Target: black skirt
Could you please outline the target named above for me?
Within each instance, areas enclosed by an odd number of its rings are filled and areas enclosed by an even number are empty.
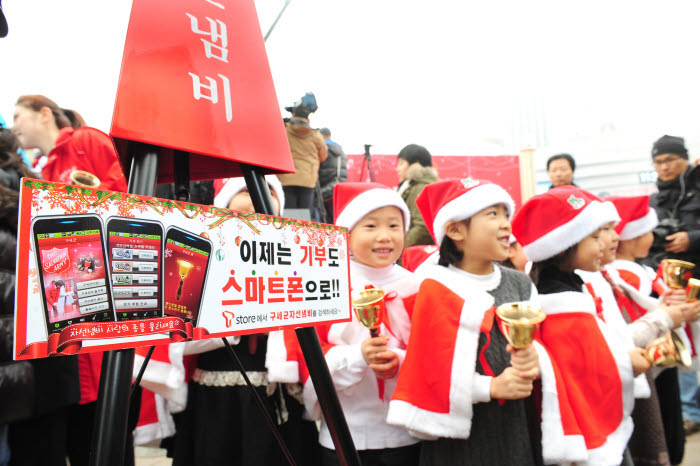
[[[173,466],[239,465],[244,466],[271,465],[283,465],[288,463],[280,447],[247,385],[219,386],[204,385],[191,381],[189,387],[187,408],[181,417],[174,443],[174,453]],[[283,402],[289,418],[277,426],[282,438],[297,464],[320,464],[320,450],[318,444],[318,433],[315,423],[302,420],[303,406],[287,392],[283,385],[279,385],[271,395],[267,396],[267,386],[263,385],[255,388],[272,420],[277,423]],[[266,337],[259,337],[258,349],[251,355],[248,349],[247,337],[243,337],[239,345],[233,347],[247,372],[263,372],[266,350]],[[225,348],[200,355],[198,359],[198,368],[210,371],[236,371]]]

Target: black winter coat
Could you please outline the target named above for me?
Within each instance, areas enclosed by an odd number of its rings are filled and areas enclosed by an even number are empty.
[[[324,202],[332,198],[334,187],[338,182],[343,182],[347,181],[347,158],[341,146],[335,142],[328,140],[326,144],[328,148],[328,158],[320,164],[319,171],[319,182]]]
[[[17,242],[17,223],[16,214],[0,217],[0,424],[26,419],[44,414],[60,407],[75,403],[79,400],[79,392],[77,360],[74,356],[15,362],[12,358],[14,325],[15,273]],[[20,174],[9,168],[0,168],[0,185],[16,193],[20,185]],[[0,211],[7,212],[17,208],[17,198],[15,194],[0,189]]]
[[[655,240],[648,257],[642,262],[655,269],[663,258],[673,258],[692,262],[699,265],[694,271],[696,278],[700,270],[700,189],[698,189],[696,178],[700,175],[700,170],[690,166],[679,178],[671,181],[656,181],[659,192],[652,195],[650,201],[650,206],[656,210],[662,228],[657,228],[657,232],[662,229],[666,219],[677,219],[681,223],[677,229],[664,232],[669,234],[679,231],[688,232],[690,243],[688,251],[680,254],[669,253],[664,250],[664,241],[659,235],[655,234]]]

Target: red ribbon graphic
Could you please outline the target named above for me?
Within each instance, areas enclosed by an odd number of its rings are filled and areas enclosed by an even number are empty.
[[[69,325],[57,333],[52,333],[46,341],[32,343],[23,348],[18,355],[22,357],[37,358],[59,355],[72,355],[80,352],[84,341],[134,337],[168,333],[171,342],[178,342],[203,339],[210,334],[204,327],[193,328],[192,323],[186,322],[181,318],[175,317],[161,317],[157,318],[114,322],[88,322]]]

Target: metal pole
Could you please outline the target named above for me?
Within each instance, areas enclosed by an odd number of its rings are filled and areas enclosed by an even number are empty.
[[[277,441],[288,463],[292,466],[297,466],[279,431],[267,410],[261,397],[249,379],[245,370],[239,358],[225,336],[222,340],[230,358],[236,367],[240,372],[250,390],[257,405],[273,435]]]
[[[285,0],[285,4],[284,5],[267,32],[264,37],[264,42],[268,39],[279,20],[291,1],[292,0]]]
[[[89,466],[122,466],[124,461],[124,451],[129,411],[129,402],[135,350],[133,348],[105,352],[103,356],[100,383],[95,416]],[[158,148],[138,143],[130,143],[129,150],[133,154],[128,191],[134,194],[152,196],[155,190],[158,162]]]
[[[190,170],[189,157],[189,153],[184,151],[175,150],[173,157],[174,189],[175,199],[182,202],[189,202],[190,198],[190,179],[189,174]]]
[[[360,459],[354,444],[327,366],[315,328],[309,327],[296,329],[296,334],[316,391],[320,406],[327,424],[342,466],[360,466]],[[272,215],[276,214],[267,182],[259,168],[245,164],[240,165],[256,212]]]
[[[148,364],[151,358],[155,348],[155,346],[150,346],[137,376],[132,385],[130,392],[131,396],[133,395],[138,386],[139,386]]]

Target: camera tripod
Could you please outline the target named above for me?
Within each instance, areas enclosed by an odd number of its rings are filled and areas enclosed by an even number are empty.
[[[364,157],[361,169],[360,176],[360,181],[364,181],[364,172],[366,167],[369,175],[369,179],[371,182],[375,182],[375,178],[374,173],[372,167],[372,161],[370,153],[370,149],[371,145],[366,143],[364,146]]]

